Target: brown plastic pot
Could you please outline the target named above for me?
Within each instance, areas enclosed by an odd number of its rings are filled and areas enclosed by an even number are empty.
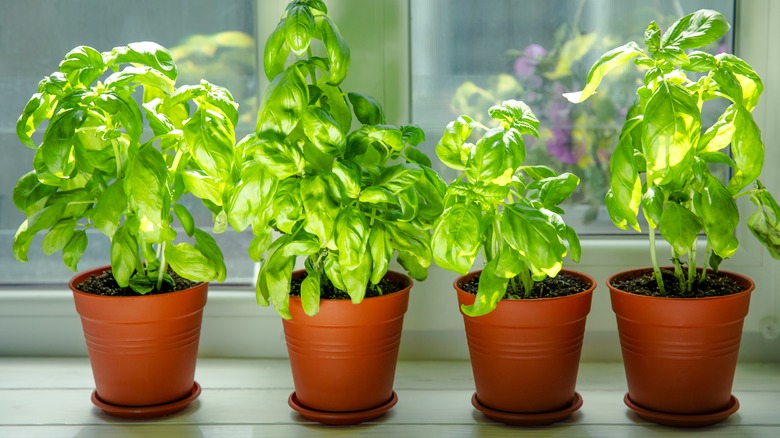
[[[463,314],[476,390],[476,397],[483,406],[497,411],[528,414],[561,411],[571,406],[576,395],[575,388],[587,315],[590,311],[592,295],[596,285],[595,280],[586,274],[565,270],[561,272],[575,277],[590,285],[587,290],[573,295],[561,297],[523,300],[502,299],[493,311],[483,316],[471,317]],[[473,304],[476,296],[461,289],[458,285],[478,275],[482,271],[476,271],[457,279],[454,284],[460,306]]]
[[[76,309],[80,316],[96,386],[96,397],[101,403],[112,406],[137,407],[161,405],[183,400],[193,395],[195,386],[194,377],[203,309],[206,303],[208,284],[203,283],[186,290],[163,294],[140,296],[102,296],[82,292],[76,289],[84,280],[111,268],[106,266],[77,274],[68,284],[73,293]],[[143,414],[142,410],[127,411],[129,417],[134,412]]]
[[[349,300],[321,300],[319,313],[311,318],[304,313],[300,298],[290,297],[291,320],[283,320],[283,324],[294,382],[296,402],[310,410],[324,412],[351,412],[368,411],[388,404],[394,397],[393,384],[402,330],[403,318],[407,308],[412,281],[408,276],[395,272],[388,272],[387,277],[406,286],[401,291],[377,297],[365,298],[360,304],[354,304]],[[302,276],[306,271],[296,271],[293,276]],[[348,420],[338,424],[349,424]]]
[[[628,388],[627,402],[649,411],[678,415],[697,415],[723,412],[736,402],[731,393],[744,321],[755,284],[748,278],[734,273],[719,271],[720,275],[725,275],[743,286],[744,292],[725,296],[702,298],[669,298],[635,295],[612,287],[613,282],[629,279],[647,273],[651,269],[637,269],[619,273],[608,279],[612,308],[616,315]]]

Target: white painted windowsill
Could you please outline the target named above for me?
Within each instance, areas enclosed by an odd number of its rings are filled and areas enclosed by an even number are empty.
[[[780,364],[739,363],[733,392],[740,402],[740,410],[722,423],[702,429],[681,430],[654,425],[639,418],[622,403],[626,388],[622,364],[585,362],[581,365],[577,388],[584,400],[583,407],[566,421],[541,428],[510,427],[489,420],[471,406],[470,399],[475,389],[468,361],[400,361],[396,374],[395,389],[399,397],[399,403],[385,416],[363,425],[346,427],[323,426],[309,422],[287,407],[287,397],[294,390],[287,360],[247,359],[199,359],[196,377],[204,391],[193,404],[177,414],[156,420],[134,421],[115,418],[105,414],[90,403],[90,395],[94,386],[87,358],[0,358],[0,437],[197,437],[356,436],[419,437],[476,436],[632,437],[688,435],[742,437],[780,437],[780,418],[777,414],[777,406],[780,401]]]

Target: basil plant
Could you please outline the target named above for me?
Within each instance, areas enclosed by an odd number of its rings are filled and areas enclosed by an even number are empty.
[[[177,71],[169,52],[160,45],[150,42],[138,42],[101,52],[86,46],[78,46],[67,54],[56,72],[43,79],[18,120],[17,134],[23,144],[35,150],[33,169],[19,180],[13,192],[14,204],[28,216],[15,235],[13,249],[17,260],[27,261],[28,250],[35,235],[46,231],[42,241],[43,252],[49,255],[61,250],[64,263],[74,271],[88,244],[89,230],[98,230],[111,240],[110,259],[114,278],[121,287],[130,287],[139,294],[161,289],[164,282],[173,283],[168,266],[184,278],[202,282],[224,280],[226,271],[221,251],[208,233],[195,227],[192,215],[180,201],[187,192],[201,199],[219,217],[226,217],[222,205],[235,166],[233,159],[237,106],[227,89],[206,82],[174,88]],[[174,214],[191,241],[175,244]],[[39,144],[33,138],[41,123],[48,120]],[[145,131],[144,115],[149,127]]]
[[[396,252],[398,261],[414,279],[425,279],[431,259],[430,232],[433,222],[441,213],[445,184],[431,166],[430,160],[414,147],[424,140],[423,131],[415,126],[392,126],[387,124],[381,106],[371,97],[355,92],[346,93],[339,86],[346,77],[350,61],[350,52],[335,23],[329,18],[326,4],[317,0],[296,0],[290,2],[280,22],[267,41],[264,52],[265,73],[271,82],[264,95],[257,117],[256,131],[239,142],[237,148],[243,160],[239,181],[228,197],[228,221],[238,232],[251,226],[254,236],[249,249],[249,256],[260,263],[256,286],[257,302],[262,305],[271,304],[282,317],[290,319],[289,300],[292,274],[297,257],[305,257],[306,277],[300,286],[303,309],[308,316],[318,314],[321,290],[327,287],[346,292],[354,303],[362,302],[368,287],[381,294],[380,285]],[[360,125],[352,130],[353,113]]]
[[[710,10],[699,10],[680,19],[664,32],[652,21],[645,32],[645,50],[632,42],[607,52],[591,67],[584,90],[564,95],[573,103],[582,102],[595,93],[603,77],[630,60],[645,71],[643,80],[636,92],[636,100],[628,111],[619,142],[611,158],[611,181],[605,203],[613,222],[618,228],[640,230],[638,219],[640,209],[647,221],[652,263],[660,293],[666,293],[656,253],[655,235],[656,229],[671,246],[675,274],[681,290],[689,295],[698,281],[708,275],[705,268],[697,275],[697,239],[702,232],[706,240],[705,258],[715,272],[723,260],[732,256],[739,247],[736,232],[739,221],[739,212],[735,199],[748,195],[759,209],[749,217],[748,225],[755,237],[768,248],[773,257],[778,258],[780,250],[780,209],[771,195],[757,179],[764,163],[764,147],[759,130],[751,114],[763,89],[762,81],[751,66],[736,56],[726,53],[714,55],[698,50],[724,36],[731,27],[720,13]],[[720,103],[725,109],[711,126],[703,126],[702,109]],[[727,167],[730,176],[725,183],[714,172]]]
[[[522,101],[510,100],[489,109],[490,116],[501,124],[497,128],[489,129],[467,116],[461,116],[447,125],[444,135],[436,146],[436,154],[445,165],[463,173],[448,186],[444,200],[445,210],[435,224],[432,237],[434,260],[441,267],[464,275],[471,269],[481,250],[486,263],[479,277],[477,296],[473,305],[463,307],[463,312],[470,316],[480,316],[493,310],[509,289],[526,298],[531,298],[534,283],[557,275],[562,267],[562,261],[569,251],[574,262],[580,259],[580,241],[574,229],[563,222],[561,204],[577,187],[580,178],[570,173],[558,174],[547,166],[524,165],[526,150],[522,136],[528,134],[539,137],[539,121],[530,108]],[[469,139],[476,130],[486,131],[476,143],[470,143]]]

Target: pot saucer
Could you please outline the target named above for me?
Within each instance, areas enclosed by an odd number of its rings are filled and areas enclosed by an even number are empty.
[[[368,421],[379,417],[383,415],[397,403],[398,397],[394,390],[389,401],[377,407],[361,411],[335,412],[317,410],[306,407],[299,402],[295,392],[290,395],[288,399],[288,403],[290,407],[304,417],[310,420],[329,425],[353,425]]]
[[[195,382],[189,395],[181,399],[169,403],[147,406],[130,406],[116,405],[105,402],[97,395],[97,391],[93,391],[91,399],[93,404],[107,413],[119,417],[133,419],[149,419],[169,415],[179,411],[186,407],[200,395],[201,391],[200,385]]]
[[[582,406],[583,402],[581,395],[575,392],[575,395],[570,406],[560,410],[538,413],[517,413],[495,410],[484,405],[478,400],[476,392],[472,398],[472,405],[490,419],[510,425],[527,426],[539,426],[546,425],[561,421],[568,417]]]
[[[624,398],[624,403],[639,416],[647,420],[661,425],[677,427],[700,427],[712,425],[723,421],[739,409],[739,403],[736,397],[732,395],[727,406],[721,411],[705,414],[675,414],[650,410],[642,407],[634,403],[629,397],[627,392]]]

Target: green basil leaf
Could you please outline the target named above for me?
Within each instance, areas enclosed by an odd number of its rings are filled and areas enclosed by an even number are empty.
[[[676,46],[682,49],[699,48],[707,45],[717,40],[727,33],[730,28],[730,26],[724,16],[716,11],[703,9],[685,16],[676,21],[667,31],[663,36],[661,42],[662,47],[671,46]]]
[[[220,206],[223,204],[223,191],[225,184],[221,183],[210,177],[200,170],[191,170],[180,174],[183,182],[186,189],[199,199],[211,202],[215,205]]]
[[[165,254],[166,260],[174,271],[183,277],[194,281],[207,282],[214,280],[218,275],[217,268],[213,266],[208,257],[190,243],[184,242],[175,245],[165,245]]]
[[[651,228],[657,228],[661,220],[661,216],[663,212],[663,208],[665,200],[665,196],[661,188],[657,187],[648,187],[641,198],[641,204],[643,213]]]
[[[734,131],[731,146],[731,151],[736,167],[728,184],[728,190],[734,195],[754,181],[760,175],[764,162],[764,145],[761,139],[761,133],[750,112],[743,107],[737,107],[734,117]]]
[[[163,240],[162,229],[163,219],[168,214],[165,200],[169,197],[167,183],[167,169],[164,158],[160,152],[149,144],[140,149],[137,154],[128,165],[127,172],[124,182],[124,190],[128,195],[128,205],[137,215],[140,221],[139,237],[144,241],[158,243]]]
[[[264,70],[269,81],[273,81],[278,75],[284,71],[285,63],[290,54],[291,50],[286,41],[286,28],[285,19],[282,19],[269,37],[265,44],[264,51]]]
[[[502,185],[506,185],[510,181],[516,168],[511,167],[515,164],[510,160],[504,142],[504,129],[499,127],[489,130],[476,144],[473,157],[469,162],[465,174],[469,182],[477,182],[492,183]]]
[[[272,209],[275,216],[276,228],[285,233],[292,233],[295,225],[303,218],[303,203],[300,194],[300,179],[292,178],[280,182],[276,191],[273,201]]]
[[[215,239],[209,234],[199,229],[196,228],[192,231],[195,239],[195,244],[194,248],[200,252],[208,261],[215,272],[214,276],[208,280],[202,280],[205,281],[211,281],[215,280],[222,283],[226,277],[226,268],[223,255]]]
[[[290,67],[282,74],[278,74],[266,90],[258,113],[256,131],[260,138],[275,138],[286,137],[293,131],[300,121],[309,101],[309,94],[304,76],[297,67]]]
[[[323,268],[326,275],[336,289],[343,291],[345,291],[347,288],[342,277],[341,269],[338,262],[338,254],[334,252],[329,252],[323,263]]]
[[[566,239],[569,244],[569,251],[571,260],[578,263],[581,257],[581,246],[579,238],[575,229],[570,226],[566,226],[566,230],[564,234]]]
[[[661,38],[660,40],[661,33],[660,29],[656,22],[652,21],[648,26],[645,31],[644,36],[644,40],[645,44],[651,52],[655,52],[659,50],[661,45]]]
[[[390,240],[391,245],[401,253],[406,253],[408,258],[413,258],[414,265],[423,268],[427,268],[430,264],[432,260],[432,253],[430,245],[431,239],[429,232],[416,221],[409,222],[396,222],[392,223],[386,222],[385,224]],[[419,270],[416,272],[410,272],[410,274],[415,274],[417,279],[425,279],[420,276]]]
[[[42,243],[42,247],[44,254],[51,255],[63,249],[74,235],[77,221],[71,218],[60,221],[50,229],[48,233],[44,237]]]
[[[432,165],[431,159],[425,154],[412,146],[407,146],[403,152],[404,157],[406,158],[407,162],[415,163],[424,166],[431,167]]]
[[[371,204],[380,204],[385,203],[397,205],[400,204],[395,194],[385,187],[375,186],[370,186],[363,190],[358,198],[360,202]]]
[[[389,166],[384,169],[377,180],[374,182],[374,186],[379,186],[388,189],[391,193],[396,194],[416,184],[423,175],[423,171],[419,169],[410,167],[407,165],[400,164]]]
[[[440,219],[436,222],[433,232],[432,241],[433,257],[438,266],[458,273],[462,275],[466,274],[472,267],[480,248],[480,225],[482,217],[482,212],[479,206],[473,202],[469,204],[456,204],[444,211]]]
[[[46,207],[36,212],[22,223],[17,230],[14,237],[13,246],[14,255],[16,259],[22,262],[26,262],[30,244],[37,233],[43,230],[50,228],[62,219],[65,208],[65,204],[55,204]]]
[[[501,277],[496,275],[496,266],[499,260],[495,258],[487,263],[480,275],[478,287],[477,295],[473,304],[469,306],[463,305],[461,308],[464,314],[473,317],[484,315],[495,309],[498,303],[505,295],[509,279]]]
[[[270,298],[270,301],[276,311],[282,318],[287,319],[291,318],[289,311],[289,295],[291,288],[291,279],[295,261],[295,256],[284,256],[280,250],[286,244],[288,239],[283,239],[290,236],[286,235],[276,241],[269,250],[269,254],[266,260],[262,263],[258,278],[258,302],[263,304],[263,296]]]
[[[266,227],[259,227],[253,230],[254,235],[248,249],[248,253],[251,259],[256,262],[259,262],[263,260],[263,255],[271,244],[273,235],[270,228]]]
[[[356,269],[365,260],[370,230],[368,221],[363,213],[353,208],[348,208],[341,211],[336,221],[336,241],[338,249],[339,264],[343,273],[349,271]]]
[[[339,157],[343,156],[346,150],[346,138],[336,122],[330,114],[321,108],[310,105],[303,115],[303,128],[306,136],[318,150],[325,154],[335,157]]]
[[[751,200],[759,207],[748,219],[748,226],[755,238],[764,245],[771,256],[775,259],[780,259],[780,221],[780,208],[775,200],[769,192],[763,189],[761,189],[751,196]]]
[[[303,173],[305,162],[303,154],[299,146],[283,141],[278,141],[273,140],[262,140],[256,141],[249,146],[247,152],[251,153],[257,162],[263,165],[268,173],[279,179],[285,179],[289,177],[298,175]]]
[[[641,201],[642,187],[634,157],[634,149],[630,135],[626,132],[621,138],[610,160],[611,179],[610,184],[610,195],[613,199],[606,204],[614,223],[617,227],[625,230],[629,226],[638,231],[640,230],[637,218]]]
[[[695,51],[688,54],[688,63],[682,67],[686,70],[694,72],[707,72],[716,68],[718,64],[716,57],[706,52]]]
[[[30,171],[19,179],[13,191],[13,197],[14,205],[20,210],[25,213],[26,216],[30,216],[41,209],[46,199],[52,194],[57,191],[57,187],[43,184],[39,181],[34,171]]]
[[[102,109],[105,113],[118,120],[125,129],[130,137],[135,141],[139,141],[143,130],[143,120],[141,112],[130,91],[123,91],[117,90],[101,93],[95,103],[96,106]]]
[[[598,59],[591,68],[588,75],[586,85],[582,91],[562,94],[566,99],[573,103],[579,103],[584,101],[594,94],[602,79],[611,71],[637,56],[645,56],[643,52],[634,41],[611,50],[607,52]]]
[[[421,265],[418,258],[413,253],[405,251],[399,250],[397,260],[401,266],[408,274],[412,278],[419,281],[424,281],[428,276],[427,266]]]
[[[105,72],[106,67],[101,53],[93,48],[88,46],[78,46],[67,53],[65,57],[58,67],[61,72],[65,73],[72,85],[80,84],[86,86],[88,86]]]
[[[736,235],[736,229],[739,223],[739,211],[730,191],[722,184],[720,180],[712,175],[707,174],[702,189],[694,195],[694,207],[703,224],[704,230],[714,253],[724,259],[731,257],[736,251],[738,247],[738,241]]]
[[[119,226],[111,241],[111,260],[112,274],[120,287],[128,287],[131,276],[135,271],[140,259],[138,245],[129,228],[126,223]]]
[[[697,97],[684,88],[674,83],[666,82],[653,93],[647,103],[642,124],[642,134],[643,154],[647,161],[648,180],[657,185],[674,181],[678,183],[684,180],[685,175],[689,174],[700,135],[701,123]]]
[[[17,136],[25,146],[35,149],[37,146],[31,137],[42,121],[52,116],[56,102],[55,96],[44,93],[36,93],[30,98],[17,122],[16,129]]]
[[[351,161],[336,161],[333,165],[332,172],[344,187],[346,196],[352,199],[356,199],[360,196],[362,175],[359,166],[355,163]]]
[[[717,85],[720,93],[736,104],[740,106],[743,104],[743,93],[741,85],[734,74],[730,71],[723,69],[717,69],[713,72],[712,79]]]
[[[324,96],[322,99],[327,99],[327,110],[340,128],[342,132],[346,133],[350,130],[352,122],[352,113],[347,102],[347,98],[342,90],[337,86],[333,86],[325,84],[319,84],[319,88],[321,89]]]
[[[529,134],[538,138],[539,134],[538,130],[540,123],[538,119],[529,106],[522,101],[514,100],[507,100],[498,105],[494,106],[489,109],[489,113],[492,118],[500,121],[508,127],[514,128],[521,134]]]
[[[153,42],[146,41],[133,43],[123,46],[114,48],[108,57],[108,63],[111,67],[123,63],[128,63],[145,65],[155,69],[170,79],[175,81],[177,74],[176,66],[170,53],[162,46]]]
[[[755,107],[764,88],[761,78],[750,65],[743,60],[731,54],[724,53],[716,56],[722,67],[732,73],[736,78],[740,85],[742,92],[742,104],[748,111],[752,111]]]
[[[408,144],[415,146],[419,145],[425,141],[425,133],[419,126],[415,125],[405,125],[400,127],[403,135],[403,140]],[[430,168],[430,164],[425,164],[428,165]]]
[[[300,285],[300,290],[302,305],[305,313],[309,316],[314,316],[319,312],[319,308],[321,288],[321,284],[320,271],[310,258],[308,258],[305,263],[307,275]]]
[[[372,270],[370,280],[372,284],[378,284],[387,272],[389,268],[389,264],[394,251],[389,241],[389,237],[382,222],[376,222],[370,229],[370,234],[368,240],[368,245],[372,261]]]
[[[543,274],[554,278],[562,267],[562,258],[568,251],[559,236],[555,225],[551,223],[549,217],[541,211],[534,208],[518,204],[514,204],[506,206],[500,220],[503,235],[507,243],[525,259],[535,278]]]
[[[736,105],[730,105],[714,124],[710,128],[705,131],[700,140],[697,150],[699,154],[703,153],[720,151],[728,146],[731,142],[735,132],[734,119],[736,111]]]
[[[180,204],[174,204],[173,209],[175,214],[182,226],[188,236],[192,237],[195,231],[194,219],[190,213],[187,208]]]
[[[685,254],[689,252],[703,226],[698,216],[686,208],[674,202],[667,202],[662,212],[659,224],[659,229],[666,241],[670,243],[676,254]]]
[[[63,249],[62,257],[64,262],[68,268],[75,272],[78,272],[78,262],[88,246],[88,236],[84,230],[77,230]]]
[[[472,130],[476,126],[474,120],[467,116],[460,116],[455,121],[449,122],[441,139],[435,147],[436,153],[440,160],[449,167],[456,170],[465,170],[469,158],[471,153],[471,147],[466,142],[471,134]]]
[[[308,232],[317,236],[324,245],[333,250],[338,249],[334,238],[335,224],[336,219],[339,213],[339,208],[327,195],[328,188],[325,180],[319,176],[314,176],[305,178],[301,180],[301,197],[303,201],[304,211],[304,229]]]
[[[145,66],[137,67],[129,66],[122,70],[112,74],[105,80],[104,84],[108,89],[133,87],[139,85],[151,86],[159,89],[168,95],[174,91],[174,80],[164,74],[153,68]]]
[[[287,16],[284,22],[284,33],[285,41],[295,55],[299,57],[303,56],[309,47],[314,32],[315,22],[314,17],[307,6],[301,5],[295,5],[287,9]]]
[[[227,181],[231,173],[233,162],[233,146],[235,142],[235,134],[233,124],[223,115],[202,105],[183,126],[184,138],[193,161],[209,175],[221,181]]]
[[[539,199],[546,208],[554,207],[560,204],[574,192],[579,184],[580,180],[577,176],[567,172],[558,176],[550,178],[546,178],[538,182],[540,184]]]
[[[328,17],[323,15],[317,17],[319,20],[318,27],[328,56],[330,67],[330,74],[329,79],[325,82],[329,85],[339,85],[346,77],[350,63],[350,51],[346,42],[342,37],[335,23]]]
[[[363,94],[355,92],[349,92],[347,95],[357,119],[364,125],[379,125],[385,123],[385,116],[381,105],[373,97]]]
[[[250,224],[258,228],[266,227],[273,214],[269,211],[276,193],[278,180],[271,175],[258,163],[250,161],[243,165],[240,182],[230,190],[226,208],[229,223],[238,232],[245,230]]]

